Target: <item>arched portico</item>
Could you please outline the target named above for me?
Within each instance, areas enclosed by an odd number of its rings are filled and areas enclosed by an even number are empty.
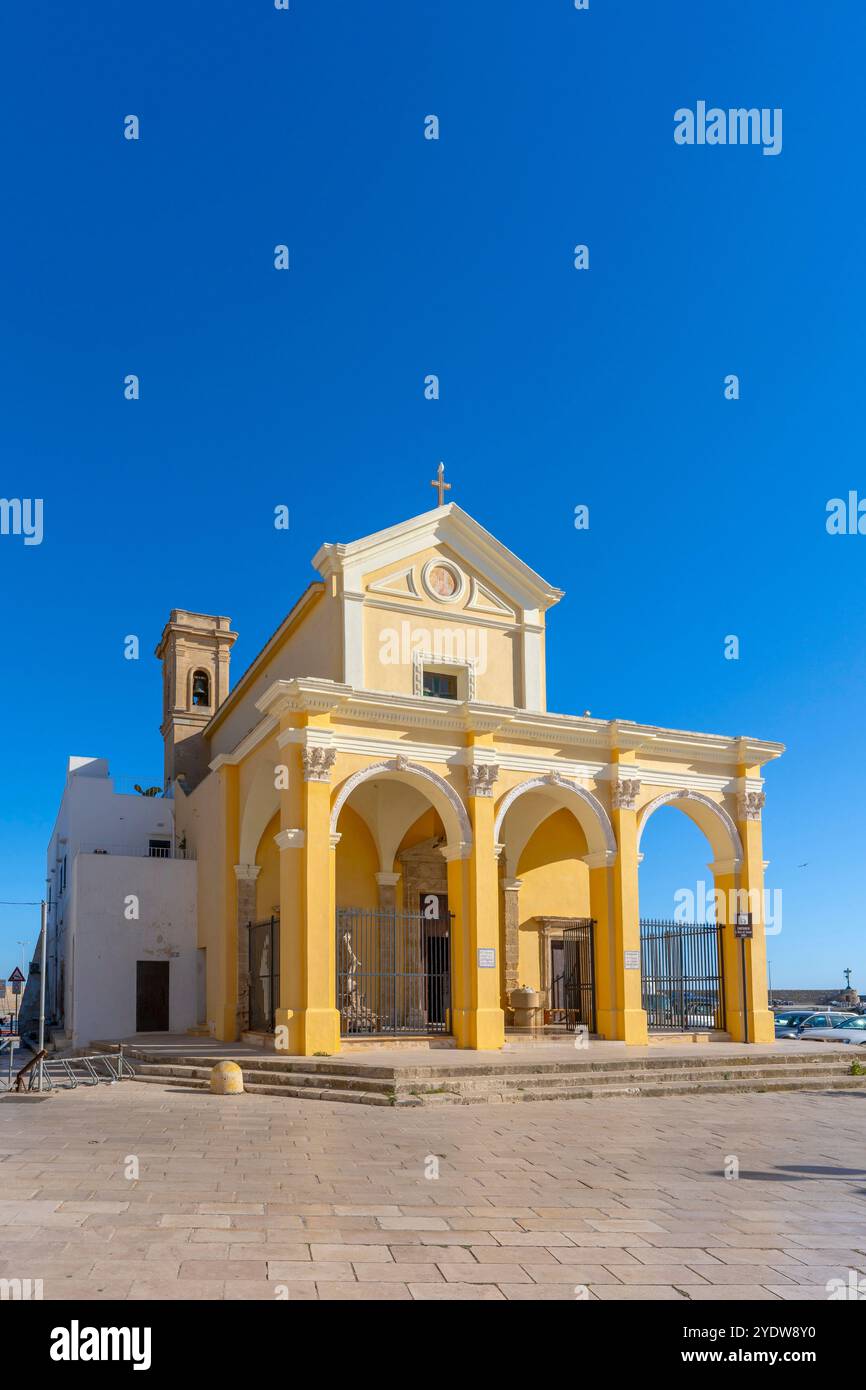
[[[458,793],[445,779],[428,767],[398,755],[394,758],[382,760],[360,769],[345,779],[338,788],[333,799],[330,823],[331,836],[338,834],[340,812],[352,793],[366,782],[388,780],[409,786],[422,793],[436,809],[444,825],[449,850],[456,855],[461,849],[468,853],[472,843],[472,829],[466,809]],[[384,857],[394,840],[395,830],[389,827],[386,838],[380,838],[380,850]],[[386,871],[392,866],[382,863],[382,868]]]
[[[672,805],[681,810],[693,820],[704,833],[712,848],[715,862],[731,864],[738,870],[743,858],[743,845],[735,822],[723,806],[702,793],[687,789],[663,792],[651,800],[641,810],[638,817],[637,841],[638,851],[646,824],[652,814],[662,806]]]
[[[744,769],[719,792],[642,784],[634,761],[612,762],[591,788],[555,770],[525,776],[502,791],[494,738],[486,730],[473,737],[459,758],[431,766],[422,754],[367,757],[340,746],[325,717],[312,713],[302,725],[290,715],[277,736],[277,752],[262,742],[246,768],[226,770],[226,807],[236,806],[235,852],[228,867],[239,990],[239,1020],[247,993],[243,925],[280,905],[280,981],[277,1032],[285,1023],[288,1050],[306,1055],[339,1051],[340,1021],[337,912],[349,905],[369,914],[414,915],[428,887],[444,901],[449,920],[450,1027],[461,1046],[496,1048],[503,1040],[503,1005],[510,989],[526,982],[550,990],[557,978],[555,947],[574,922],[592,921],[597,1032],[630,1042],[646,1041],[646,1018],[642,1002],[639,870],[647,824],[659,809],[673,806],[695,823],[710,844],[715,887],[723,894],[723,949],[728,1029],[738,1039],[765,1040],[768,1025],[759,1007],[764,937],[747,946],[748,978],[744,993],[740,940],[733,931],[739,893],[760,891],[760,794],[753,773]],[[287,777],[274,779],[285,762]]]
[[[487,1007],[490,976],[477,977],[486,956],[477,947],[491,937],[495,959],[498,932],[491,802],[473,791],[472,776],[466,801],[451,781],[423,762],[398,755],[359,767],[339,783],[331,802],[329,833],[338,864],[346,812],[358,815],[376,848],[379,869],[375,874],[378,911],[335,899],[337,954],[337,1003],[344,1031],[452,1032],[461,1046],[501,1046],[504,1036],[501,1010]]]
[[[504,794],[497,805],[494,826],[494,836],[497,844],[503,843],[503,827],[507,814],[521,798],[532,792],[539,792],[555,806],[564,806],[572,812],[586,836],[587,853],[596,856],[616,856],[616,841],[608,813],[599,798],[575,781],[553,772],[525,780]],[[507,867],[517,868],[516,863]]]
[[[576,781],[561,774],[547,773],[525,779],[507,791],[497,804],[494,829],[501,872],[504,966],[502,983],[506,1007],[512,990],[525,982],[541,989],[548,1016],[565,1003],[562,994],[564,937],[580,922],[595,922],[595,948],[584,959],[596,961],[600,949],[606,962],[608,921],[608,871],[617,858],[617,843],[608,811],[598,796]],[[595,996],[594,978],[600,973],[589,964],[590,980],[582,982],[592,1000]]]
[[[638,815],[636,842],[639,863],[644,857],[641,847],[648,822],[658,809],[669,807],[681,811],[701,830],[712,852],[713,892],[708,895],[696,878],[691,909],[681,899],[674,921],[642,923],[644,992],[651,1026],[659,1026],[659,1018],[653,1018],[653,1007],[671,995],[673,959],[687,982],[678,1003],[662,1010],[685,1030],[723,1028],[737,1041],[772,1041],[772,1025],[766,1010],[754,1004],[764,987],[765,956],[763,910],[763,867],[760,856],[759,793],[740,793],[735,800],[739,824],[721,802],[691,788],[664,791],[645,803]],[[679,890],[690,891],[689,875],[683,874],[676,882]],[[738,936],[737,922],[752,935]]]

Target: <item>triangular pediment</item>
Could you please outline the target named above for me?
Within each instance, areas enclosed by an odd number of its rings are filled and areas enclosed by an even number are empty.
[[[378,602],[390,604],[394,599],[404,600],[407,605],[441,610],[442,614],[471,614],[479,618],[514,623],[519,617],[516,605],[467,565],[463,557],[450,546],[426,547],[411,558],[413,562],[382,570],[375,569],[361,576],[361,588],[366,597]]]
[[[325,544],[312,561],[323,577],[341,573],[344,590],[359,596],[366,593],[413,600],[412,583],[420,599],[433,598],[491,617],[513,618],[520,612],[544,612],[562,597],[562,591],[552,586],[453,502],[348,544]],[[456,567],[457,595],[446,572],[450,561]],[[442,566],[437,567],[437,555],[442,557]]]

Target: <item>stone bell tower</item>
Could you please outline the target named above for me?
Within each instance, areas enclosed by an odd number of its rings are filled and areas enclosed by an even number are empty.
[[[237,637],[228,618],[174,609],[164,629],[155,653],[163,665],[163,714],[161,726],[165,749],[164,770],[166,791],[182,775],[186,790],[191,790],[206,776],[209,758],[202,731],[229,692],[230,651]]]

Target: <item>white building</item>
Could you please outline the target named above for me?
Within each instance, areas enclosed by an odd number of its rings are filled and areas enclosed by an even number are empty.
[[[173,802],[163,797],[116,793],[105,759],[71,757],[68,764],[66,785],[47,854],[47,896],[48,906],[46,1011],[49,1021],[77,1048],[97,1039],[126,1037],[136,1032],[184,1031],[197,1023],[202,989],[196,940],[196,865],[175,842]],[[28,981],[27,1015],[32,1013],[31,997],[38,1000],[38,974]]]

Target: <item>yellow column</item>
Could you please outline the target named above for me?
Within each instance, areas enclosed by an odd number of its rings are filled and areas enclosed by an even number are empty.
[[[594,958],[595,1009],[596,1015],[595,1030],[601,1037],[611,1039],[617,1037],[617,980],[615,968],[615,945],[610,897],[612,856],[605,852],[583,856],[583,861],[589,866],[590,914],[595,921],[594,934],[595,953]]]
[[[611,868],[608,904],[609,916],[606,947],[612,968],[605,1009],[599,1010],[598,1031],[605,1037],[638,1044],[648,1043],[647,1020],[642,1006],[641,989],[637,826],[636,802],[640,784],[624,754],[621,760],[615,753],[614,758],[618,766],[617,779],[613,782],[611,799],[613,828],[617,844],[616,858]]]
[[[490,1050],[501,1048],[505,1040],[505,1019],[501,1001],[499,948],[500,944],[498,867],[494,841],[494,808],[493,791],[498,769],[488,754],[487,760],[473,763],[468,769],[469,781],[468,806],[473,838],[465,875],[466,894],[462,915],[464,933],[460,955],[465,974],[461,982],[461,1006],[455,1010],[454,1031],[460,1047]],[[492,749],[492,734],[469,734],[469,748],[483,746]],[[456,874],[449,863],[449,908],[451,904],[451,883]]]
[[[450,1030],[460,1046],[471,1046],[464,1039],[470,1035],[469,1020],[471,1009],[471,986],[469,977],[470,933],[468,926],[468,863],[469,847],[460,845],[443,847],[442,852],[446,860],[448,908],[451,917],[451,1009]]]
[[[330,837],[330,771],[335,755],[322,741],[322,732],[329,724],[328,714],[308,714],[303,717],[300,759],[297,748],[284,743],[290,785],[284,798],[283,826],[277,838],[281,853],[280,874],[281,929],[280,1002],[276,1018],[277,1030],[285,1030],[286,1050],[293,1055],[336,1054],[340,1049],[339,1013],[336,1007],[335,954],[335,856]]]
[[[223,1041],[233,1041],[237,1039],[238,964],[237,887],[234,867],[237,862],[239,845],[239,770],[236,764],[222,764],[216,772],[219,783],[220,819],[219,867],[221,938],[214,960],[215,969],[211,969],[211,952],[208,953],[208,977],[207,981],[208,1017],[213,1023],[216,1037]]]
[[[283,742],[291,733],[293,726],[291,719],[284,718],[281,724],[279,763],[276,770],[280,775],[280,832],[276,838],[279,851],[280,951],[280,973],[279,994],[275,1016],[277,1048],[291,1053],[298,1050],[299,1025],[295,1014],[300,996],[297,992],[303,975],[304,939],[301,885],[302,881],[300,849],[304,837],[301,762],[299,745]]]
[[[724,995],[724,1027],[734,1040],[742,1041],[744,1036],[742,999],[743,995],[741,955],[740,944],[734,933],[734,922],[737,909],[739,864],[733,859],[722,861],[715,861],[709,866],[713,872],[717,922],[723,925],[721,937],[722,971]]]
[[[734,1040],[763,1043],[775,1041],[773,1017],[768,1005],[761,812],[764,802],[764,792],[745,791],[745,778],[757,775],[757,770],[741,766],[739,770],[741,790],[737,799],[737,822],[743,849],[743,858],[736,876],[734,862],[712,865],[717,896],[717,916],[725,923],[723,937],[726,1027]],[[738,940],[735,930],[736,917],[751,914],[752,935],[750,939]]]

